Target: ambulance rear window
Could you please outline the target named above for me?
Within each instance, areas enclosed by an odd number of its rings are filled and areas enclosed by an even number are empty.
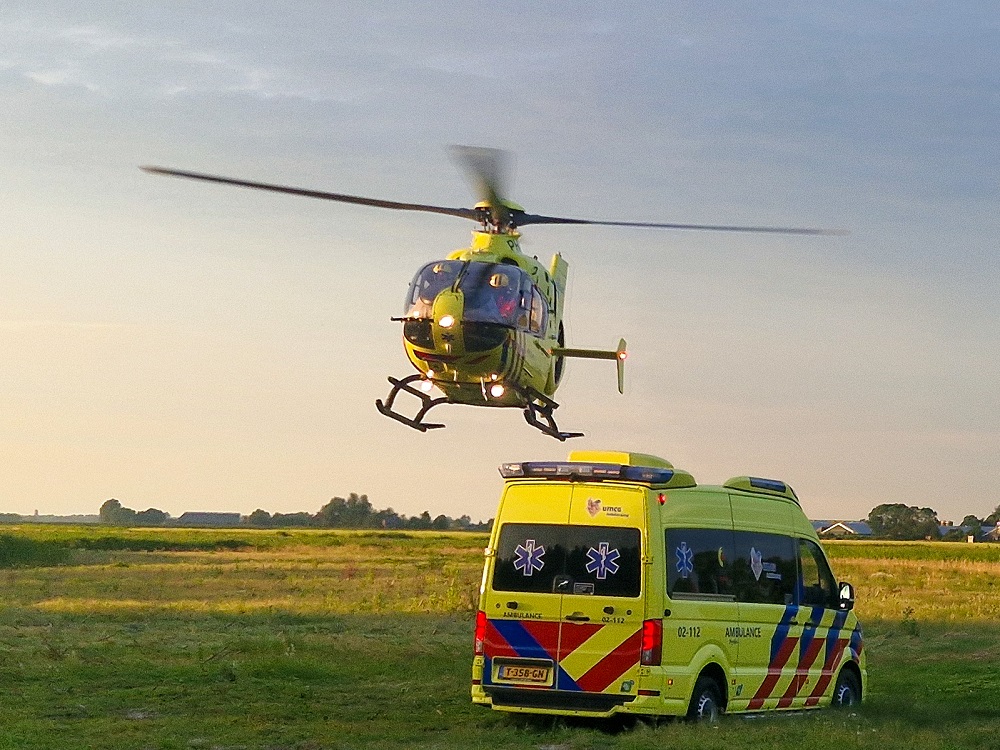
[[[493,589],[497,591],[624,597],[634,598],[640,594],[640,534],[638,528],[512,523],[502,525],[493,576]]]

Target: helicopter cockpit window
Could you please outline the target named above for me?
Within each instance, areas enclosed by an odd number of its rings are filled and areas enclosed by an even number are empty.
[[[459,289],[463,292],[465,300],[464,317],[466,321],[475,322],[498,323],[506,326],[527,328],[529,320],[532,288],[530,277],[514,265],[470,262],[459,283]]]
[[[461,261],[446,260],[433,262],[426,265],[419,270],[411,283],[404,309],[404,316],[412,318],[432,318],[433,303],[439,293],[453,285],[458,277],[463,264]]]

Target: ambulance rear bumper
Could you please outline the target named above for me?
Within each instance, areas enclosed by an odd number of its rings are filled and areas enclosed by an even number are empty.
[[[635,696],[570,691],[505,688],[491,686],[482,688],[494,708],[506,710],[577,712],[595,715],[609,715],[629,703],[635,700]]]

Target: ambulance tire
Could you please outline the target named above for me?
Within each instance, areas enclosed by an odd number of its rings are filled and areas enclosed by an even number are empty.
[[[850,669],[845,668],[839,674],[833,693],[832,705],[837,708],[847,708],[859,703],[861,699],[861,692],[860,685],[856,676]]]
[[[712,677],[702,674],[696,682],[687,714],[687,719],[692,722],[701,723],[716,723],[723,711],[718,683]]]

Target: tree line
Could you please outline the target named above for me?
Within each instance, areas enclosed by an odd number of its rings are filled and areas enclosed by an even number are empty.
[[[956,541],[963,540],[971,533],[978,537],[983,526],[996,526],[1000,518],[1000,505],[989,515],[984,518],[980,518],[974,515],[967,515],[959,525],[945,527],[949,530],[942,532],[942,525],[933,509],[895,503],[878,505],[870,511],[867,521],[875,537],[890,540],[937,540]]]
[[[242,517],[240,525],[255,528],[277,528],[300,527],[358,529],[443,530],[486,531],[490,529],[492,521],[474,523],[468,515],[463,515],[456,519],[442,514],[434,517],[426,510],[419,515],[410,517],[395,512],[392,508],[375,509],[365,494],[350,493],[347,498],[334,497],[314,514],[306,512],[284,513],[270,513],[262,509],[257,509],[247,516]],[[101,523],[116,526],[158,526],[169,525],[174,520],[165,512],[155,508],[139,511],[125,507],[116,499],[111,498],[101,505],[99,512]]]

